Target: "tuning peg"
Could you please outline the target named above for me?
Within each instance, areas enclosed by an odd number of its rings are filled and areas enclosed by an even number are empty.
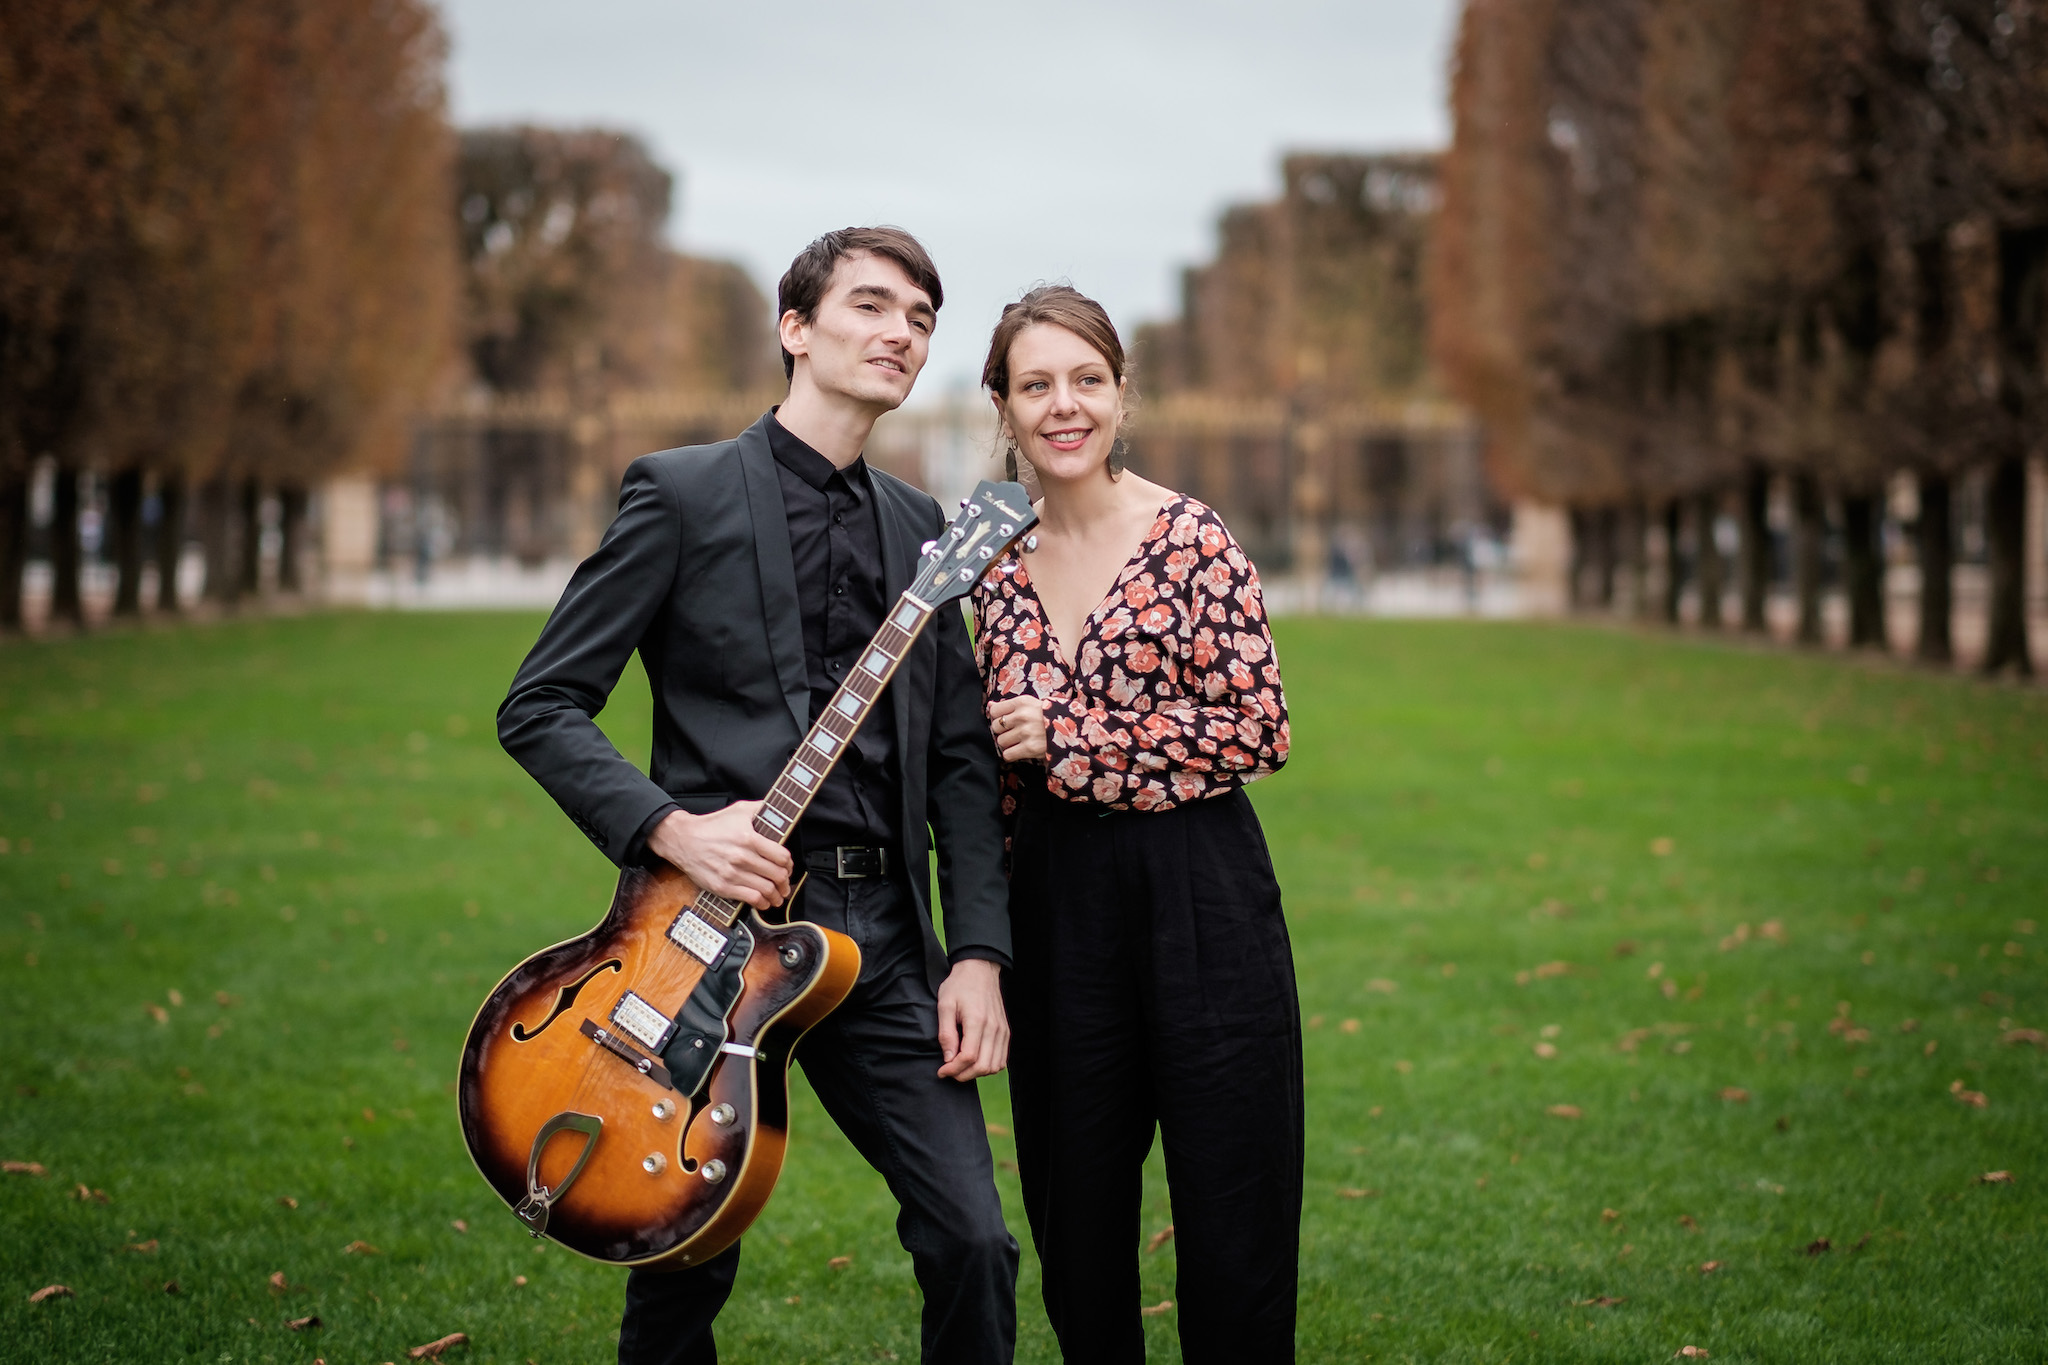
[[[920,546],[920,557],[931,557],[936,550],[938,542],[935,540],[928,540]]]
[[[959,506],[963,508],[967,507],[970,501],[970,498],[962,496],[959,500]]]
[[[1035,532],[1026,536],[1021,543],[1020,549],[1025,553],[1033,553],[1038,548],[1039,538]]]
[[[970,518],[977,518],[983,514],[983,508],[979,503],[968,506],[966,509]]]

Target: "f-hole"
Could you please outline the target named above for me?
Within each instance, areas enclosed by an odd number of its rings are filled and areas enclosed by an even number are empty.
[[[523,1023],[515,1023],[510,1031],[511,1037],[518,1042],[530,1041],[544,1031],[559,1017],[574,1004],[581,990],[600,973],[608,970],[617,971],[622,969],[621,959],[611,959],[597,965],[576,981],[560,989],[550,1012],[538,1025],[529,1031]]]

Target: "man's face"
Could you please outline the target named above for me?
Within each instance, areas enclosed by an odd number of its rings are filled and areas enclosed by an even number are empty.
[[[807,381],[820,390],[884,412],[898,407],[908,396],[927,355],[936,316],[928,294],[911,282],[901,267],[889,258],[861,252],[841,259],[812,321],[805,323],[792,310],[780,320],[781,345],[797,358],[795,379]]]

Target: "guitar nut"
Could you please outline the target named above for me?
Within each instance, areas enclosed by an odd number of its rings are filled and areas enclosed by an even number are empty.
[[[723,1181],[728,1170],[722,1160],[713,1159],[704,1163],[700,1173],[708,1183],[717,1184]]]
[[[712,1108],[709,1114],[710,1119],[715,1125],[724,1126],[731,1124],[737,1116],[733,1106],[727,1103],[721,1103]]]
[[[651,1175],[659,1175],[666,1169],[667,1163],[666,1159],[660,1152],[648,1154],[641,1164],[644,1170]]]

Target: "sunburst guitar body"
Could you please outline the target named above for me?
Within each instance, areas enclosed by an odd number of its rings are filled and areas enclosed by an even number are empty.
[[[604,919],[590,932],[541,951],[515,968],[487,997],[465,1040],[457,1091],[463,1136],[481,1173],[528,1230],[602,1262],[679,1269],[704,1262],[736,1241],[767,1203],[783,1164],[788,1122],[787,1068],[799,1039],[851,992],[861,968],[858,948],[843,934],[806,922],[771,923],[753,910],[696,887],[681,871],[665,867],[625,870]],[[753,828],[776,843],[788,841],[807,805],[936,609],[959,598],[1037,518],[1020,484],[983,482],[941,538],[927,544],[917,575],[766,795]]]

